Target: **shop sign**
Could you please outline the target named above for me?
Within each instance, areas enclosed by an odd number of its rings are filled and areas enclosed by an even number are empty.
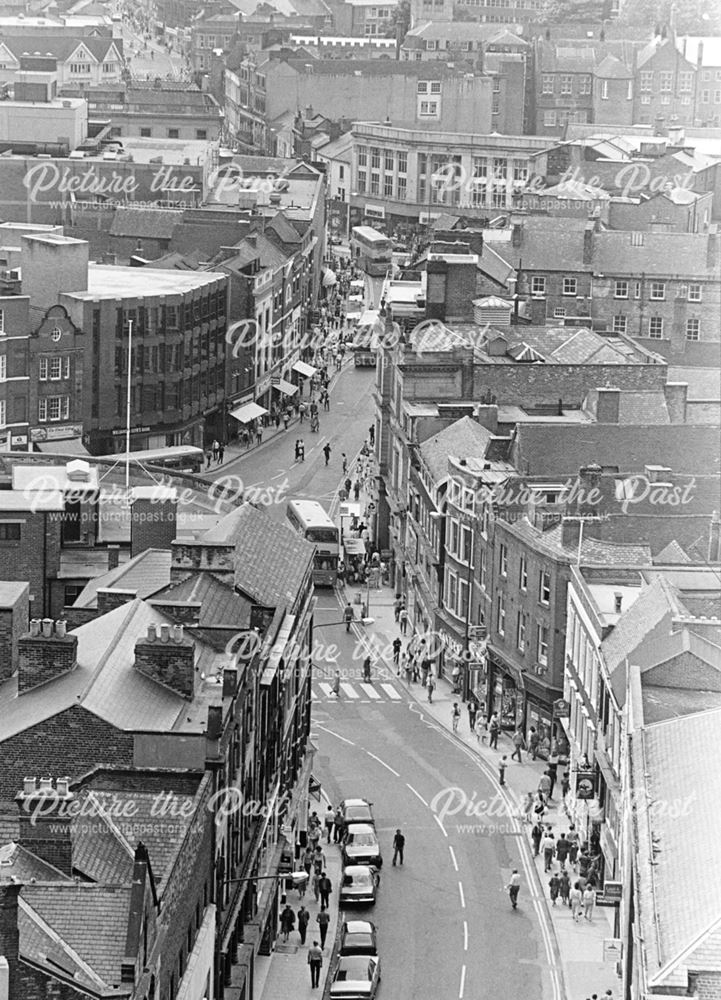
[[[266,375],[256,381],[255,388],[255,396],[258,397],[264,395],[270,387],[271,383],[271,375]]]
[[[469,625],[468,630],[468,634],[469,640],[478,641],[486,639],[487,630],[485,625]]]
[[[11,437],[11,444],[14,446],[26,446],[28,442],[28,434],[13,434]]]
[[[34,442],[41,442],[53,440],[62,440],[71,438],[82,437],[82,424],[63,424],[59,425],[51,425],[35,427],[30,427],[30,439]]]
[[[622,961],[623,947],[621,939],[604,939],[603,946],[603,958],[604,962],[611,962],[618,963]]]
[[[582,800],[590,800],[596,797],[596,773],[592,770],[583,770],[577,772],[576,779],[576,798]]]
[[[440,638],[442,643],[451,654],[457,658],[461,658],[463,654],[463,645],[452,637],[443,629],[439,629]]]
[[[608,902],[620,902],[622,898],[622,894],[623,886],[621,881],[605,881],[603,889],[603,894]]]
[[[553,713],[556,718],[570,718],[570,703],[563,699],[559,699],[553,702]]]

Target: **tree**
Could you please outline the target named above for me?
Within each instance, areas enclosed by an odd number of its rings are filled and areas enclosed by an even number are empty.
[[[411,13],[411,9],[409,0],[399,0],[399,2],[392,11],[390,22],[386,32],[386,37],[395,38],[396,42],[396,59],[400,59],[400,49],[405,36],[410,29]]]
[[[621,7],[620,23],[635,26],[646,26],[650,33],[655,25],[666,25],[672,22],[672,11],[676,34],[717,35],[721,32],[721,7],[716,3],[709,3],[705,0],[625,0]]]
[[[581,22],[595,24],[608,19],[612,10],[610,0],[603,0],[602,4],[595,0],[548,0],[544,11],[546,20],[554,24],[563,24],[569,22]]]

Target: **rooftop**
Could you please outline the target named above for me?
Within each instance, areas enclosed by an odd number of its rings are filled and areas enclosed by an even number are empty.
[[[314,545],[301,538],[287,524],[280,525],[270,519],[266,513],[247,503],[227,516],[237,530],[235,548],[235,589],[263,607],[295,607],[303,581],[310,569],[314,552]]]
[[[101,588],[114,588],[135,591],[138,598],[145,599],[167,584],[170,575],[171,555],[170,551],[150,548],[111,570],[89,581],[75,602],[74,608],[97,608],[97,591]]]
[[[155,269],[151,267],[138,267],[92,264],[88,268],[88,291],[63,292],[63,297],[88,301],[159,295],[186,294],[221,280],[227,280],[227,276],[220,272],[196,271],[183,271],[171,269]]]
[[[463,458],[474,457],[483,458],[492,435],[485,427],[470,417],[461,418],[423,442],[419,447],[420,454],[434,484],[438,485],[449,476],[448,461],[449,456]]]

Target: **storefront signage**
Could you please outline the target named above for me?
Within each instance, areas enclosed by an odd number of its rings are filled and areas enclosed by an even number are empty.
[[[621,881],[605,881],[603,889],[603,893],[607,901],[611,902],[620,902],[622,898],[622,893],[623,887]]]
[[[605,939],[603,943],[603,958],[604,962],[612,962],[616,963],[621,962],[623,951],[622,941],[619,939]]]
[[[151,429],[150,426],[137,426],[130,428],[130,434],[132,435],[136,434],[149,433]],[[126,434],[126,429],[125,428],[121,429],[116,429],[112,431],[112,435],[117,437],[122,436]]]
[[[267,375],[257,381],[255,387],[255,396],[259,397],[265,394],[271,386],[271,376]]]
[[[570,703],[563,699],[559,699],[553,702],[553,713],[556,718],[570,718]]]
[[[14,446],[26,446],[28,442],[28,434],[13,434],[11,437],[11,444]]]
[[[468,634],[469,640],[480,641],[485,639],[486,637],[487,630],[485,625],[469,625],[468,630]]]
[[[592,770],[577,771],[576,782],[576,798],[582,800],[590,800],[594,798],[596,794],[596,773]]]
[[[64,424],[60,425],[51,425],[35,427],[30,427],[30,439],[34,442],[41,442],[55,440],[61,440],[78,437],[82,437],[82,424]]]

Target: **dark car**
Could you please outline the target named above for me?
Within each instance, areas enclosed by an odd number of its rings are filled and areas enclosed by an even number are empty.
[[[342,859],[344,865],[370,865],[380,869],[383,862],[380,847],[374,827],[370,824],[353,822],[347,825],[344,832],[342,847]]]
[[[380,980],[380,960],[375,956],[341,956],[334,973],[330,991],[330,997],[345,1000],[371,1000],[375,998]]]
[[[351,865],[344,868],[341,878],[340,891],[340,905],[352,904],[371,905],[375,903],[380,879],[378,873],[373,867],[365,865]]]
[[[356,823],[364,823],[374,826],[375,824],[372,808],[372,803],[363,798],[350,798],[342,801],[340,805],[341,813],[345,824]]]
[[[351,920],[343,923],[341,935],[340,956],[351,955],[377,955],[377,943],[375,926],[371,921],[363,920]]]

